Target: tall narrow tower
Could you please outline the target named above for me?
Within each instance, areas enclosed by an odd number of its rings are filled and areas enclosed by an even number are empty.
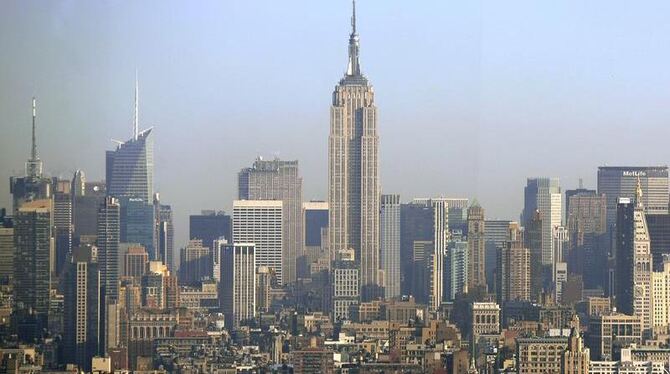
[[[378,276],[379,267],[379,227],[380,193],[378,157],[377,109],[374,103],[374,91],[367,79],[361,72],[359,57],[359,38],[356,29],[355,1],[353,2],[352,29],[349,40],[349,60],[345,75],[336,86],[332,96],[331,117],[329,140],[329,240],[331,256],[343,250],[354,249],[356,264],[360,269],[361,295],[364,301],[381,295]]]

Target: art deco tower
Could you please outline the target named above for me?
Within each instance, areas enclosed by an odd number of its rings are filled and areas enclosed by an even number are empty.
[[[361,72],[359,60],[359,37],[356,30],[355,1],[352,19],[352,30],[349,40],[349,61],[345,75],[335,88],[332,98],[329,144],[329,240],[331,257],[343,250],[353,249],[355,253],[355,260],[360,269],[361,291],[364,300],[380,296],[378,273],[379,269],[379,230],[380,193],[378,157],[377,109],[374,103],[374,90],[366,78]]]

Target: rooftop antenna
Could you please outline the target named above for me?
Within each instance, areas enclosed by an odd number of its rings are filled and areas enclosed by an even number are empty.
[[[138,75],[137,70],[136,68],[135,87],[135,92],[134,113],[133,134],[133,138],[134,140],[138,140],[139,134],[139,124],[138,103],[138,99],[139,101],[138,94],[139,91],[138,86]]]

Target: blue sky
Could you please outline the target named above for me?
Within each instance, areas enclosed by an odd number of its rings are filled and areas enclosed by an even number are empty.
[[[29,152],[30,97],[38,96],[39,151],[49,174],[69,178],[75,169],[84,169],[90,181],[104,178],[104,151],[113,147],[110,139],[125,139],[131,136],[135,69],[140,73],[140,127],[155,126],[156,162],[156,187],[175,210],[179,247],[187,236],[187,215],[203,209],[229,208],[235,196],[236,172],[259,155],[300,160],[306,200],[326,198],[328,114],[332,90],[345,70],[351,6],[348,1],[254,1],[3,1],[0,9],[0,180],[21,172]],[[670,119],[670,1],[434,1],[358,0],[362,68],[375,87],[379,116],[381,174],[384,193],[400,193],[403,199],[439,195],[478,198],[489,217],[516,218],[522,207],[522,189],[527,176],[560,176],[563,188],[574,188],[581,177],[587,186],[594,186],[597,166],[607,164],[668,164],[668,123]],[[0,206],[9,206],[8,182],[0,183]]]

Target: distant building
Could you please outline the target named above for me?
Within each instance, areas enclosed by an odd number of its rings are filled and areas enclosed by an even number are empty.
[[[298,269],[297,264],[304,261],[302,202],[302,179],[299,174],[298,161],[286,161],[277,159],[271,160],[265,160],[258,158],[251,167],[242,169],[238,175],[239,200],[281,200],[283,205],[282,240],[282,252],[283,259],[282,280],[285,284],[295,282],[298,276],[304,276],[308,274],[306,268]]]
[[[148,254],[143,246],[139,245],[130,245],[124,255],[123,277],[135,279],[138,284],[143,275],[147,272],[149,260]]]
[[[115,150],[106,152],[106,182],[108,195],[118,198],[131,198],[140,199],[147,203],[151,202],[153,198],[153,169],[154,165],[152,128],[139,132],[138,103],[138,90],[136,81],[135,100],[135,115],[133,125],[133,137],[125,142],[119,142]]]
[[[119,199],[120,207],[120,241],[127,243],[139,243],[147,250],[150,260],[155,261],[159,259],[156,246],[156,228],[155,211],[153,203],[139,198],[123,197]]]
[[[645,337],[652,329],[652,302],[651,298],[652,286],[652,260],[649,233],[646,222],[642,197],[642,188],[639,184],[637,198],[633,201],[627,198],[620,198],[617,208],[616,239],[616,270],[615,274],[616,284],[616,298],[617,308],[621,313],[640,316]]]
[[[584,342],[579,332],[578,320],[576,320],[577,326],[572,327],[566,350],[562,353],[561,362],[561,369],[560,374],[589,374],[590,356],[590,350],[584,346]]]
[[[521,374],[544,373],[561,373],[562,358],[564,353],[568,346],[568,337],[542,337],[540,338],[520,338],[516,340],[516,361],[517,373]]]
[[[509,226],[512,221],[508,220],[485,220],[484,224],[485,256],[485,263],[487,283],[490,291],[497,288],[495,282],[497,278],[495,272],[497,265],[498,254],[508,239],[508,234]]]
[[[68,264],[64,281],[65,294],[64,303],[64,320],[65,334],[63,334],[64,344],[63,350],[66,362],[76,364],[83,370],[91,370],[92,357],[103,354],[101,345],[102,339],[102,301],[100,295],[100,274],[97,261],[97,249],[89,245],[73,249],[72,262]]]
[[[355,261],[355,253],[351,250],[347,251],[340,251],[333,267],[332,274],[332,298],[333,312],[332,321],[345,320],[352,320],[356,309],[361,300],[360,295],[360,273]]]
[[[25,341],[29,341],[40,336],[42,329],[47,327],[51,285],[52,225],[52,200],[34,200],[24,203],[18,210],[15,220],[14,232],[15,236],[15,262],[14,275],[15,283],[14,294],[17,312],[21,321],[19,327],[19,338]]]
[[[539,301],[543,290],[543,274],[545,268],[542,263],[543,233],[543,223],[540,212],[536,211],[530,221],[525,223],[524,239],[526,248],[528,248],[530,257],[530,270],[531,282],[530,284],[531,300],[535,301]]]
[[[453,301],[458,294],[468,293],[468,276],[469,268],[468,263],[469,259],[468,252],[468,243],[461,235],[456,235],[452,232],[451,238],[448,243],[448,250],[445,261],[445,275],[444,279],[445,283],[444,289],[446,301]]]
[[[497,272],[498,281],[496,283],[498,287],[496,292],[499,304],[503,305],[505,302],[513,300],[530,301],[531,295],[531,289],[530,251],[525,245],[522,231],[518,223],[513,222],[508,225],[508,238],[502,248],[499,250]]]
[[[72,197],[69,192],[60,191],[56,191],[53,197],[54,232],[55,246],[55,273],[58,277],[62,273],[70,255],[71,255],[73,238],[72,209]]]
[[[467,238],[469,259],[468,260],[468,289],[474,289],[478,287],[484,287],[485,290],[487,285],[486,279],[485,236],[484,209],[475,201],[467,211],[467,227],[468,225]]]
[[[233,329],[239,326],[240,322],[249,319],[254,318],[256,311],[256,272],[255,249],[253,244],[236,243],[234,244],[228,244],[223,247],[221,272],[221,277],[222,281],[219,286],[221,308],[225,317],[225,324],[229,329]]]
[[[73,180],[72,196],[73,224],[73,246],[94,242],[97,234],[97,216],[99,207],[104,203],[106,196],[106,184],[103,182],[86,182],[84,172],[80,170],[75,172]]]
[[[558,178],[528,178],[527,185],[524,190],[524,196],[523,223],[525,227],[529,226],[530,221],[534,218],[535,212],[539,212],[542,223],[541,229],[542,243],[541,262],[543,266],[551,265],[553,257],[553,248],[552,231],[554,227],[562,225],[562,194]]]
[[[4,284],[9,284],[14,277],[15,247],[13,221],[11,218],[6,216],[6,211],[4,208],[0,210],[0,281]]]
[[[473,302],[471,306],[472,326],[472,332],[475,342],[480,335],[495,335],[500,333],[500,308],[497,303],[487,302]]]
[[[328,250],[328,241],[327,237],[328,231],[328,203],[321,201],[311,201],[303,203],[303,214],[304,220],[303,224],[304,234],[304,251],[306,259],[304,265],[310,267],[322,258],[327,258],[328,268],[333,257]]]
[[[99,208],[97,220],[97,243],[100,273],[101,273],[101,286],[103,294],[105,298],[118,299],[119,264],[120,224],[120,206],[118,200],[113,197],[107,197]]]
[[[659,272],[651,272],[652,282],[652,291],[651,295],[653,311],[652,326],[654,335],[661,334],[666,335],[670,333],[670,255],[666,255],[662,264],[663,270]]]
[[[641,203],[649,214],[667,214],[670,201],[670,195],[668,175],[668,166],[662,166],[636,167],[618,166],[603,166],[598,168],[598,193],[606,195],[607,201],[607,224],[609,228],[616,224],[617,203],[619,198],[635,198],[638,178],[640,179],[643,195]]]
[[[155,240],[157,244],[157,251],[158,259],[164,262],[172,273],[176,271],[176,265],[174,257],[174,232],[173,213],[170,205],[161,204],[157,193],[154,199],[154,204],[156,224],[156,229]]]
[[[230,216],[221,211],[216,212],[212,210],[203,210],[200,215],[191,215],[189,218],[189,239],[200,239],[206,247],[212,248],[213,241],[224,237],[229,243],[233,241],[232,234],[232,220]]]
[[[381,236],[380,243],[380,247],[381,267],[384,272],[384,296],[386,299],[401,296],[400,284],[401,280],[400,273],[401,262],[400,257],[400,195],[382,195],[381,208],[380,231]]]
[[[634,344],[640,345],[642,342],[642,321],[640,317],[616,313],[591,316],[589,323],[587,339],[587,345],[590,349],[591,357],[592,360],[614,360],[614,349],[617,347],[625,347]]]
[[[180,271],[179,280],[182,285],[187,285],[194,286],[200,283],[204,278],[213,277],[212,252],[208,247],[204,246],[201,240],[190,240],[186,247],[181,249],[180,264]]]
[[[283,204],[281,200],[234,200],[233,205],[233,243],[252,243],[256,245],[254,251],[257,266],[269,266],[275,273],[279,284],[283,285],[282,265],[283,261],[282,237],[283,233]]]
[[[428,265],[423,255],[419,257],[415,256],[415,250],[418,246],[423,247],[423,242],[431,245],[434,237],[433,222],[433,210],[430,206],[423,203],[412,202],[405,204],[401,204],[401,252],[400,256],[401,260],[401,288],[402,294],[409,295],[413,295],[419,303],[427,303],[428,298],[426,273]]]
[[[43,165],[42,161],[38,156],[36,140],[36,101],[34,97],[32,100],[32,144],[30,157],[26,163],[26,172],[24,177],[10,177],[10,192],[13,198],[13,209],[15,216],[20,207],[26,202],[42,199],[50,199],[53,194],[52,180],[43,176]]]

